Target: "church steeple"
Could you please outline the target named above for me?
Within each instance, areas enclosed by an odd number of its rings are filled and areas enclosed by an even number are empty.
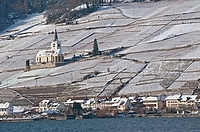
[[[58,40],[57,31],[55,28],[55,33],[54,40],[52,41],[57,41]]]
[[[55,50],[60,49],[61,51],[61,44],[59,40],[58,41],[58,36],[56,28],[55,31],[54,39],[51,44],[51,50]]]

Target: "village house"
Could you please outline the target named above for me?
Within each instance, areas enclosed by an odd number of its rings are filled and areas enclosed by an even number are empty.
[[[115,97],[114,99],[113,97],[111,101],[106,101],[105,104],[106,102],[106,107],[111,107],[109,108],[117,109],[123,111],[129,109],[129,108],[131,104],[128,98]]]
[[[38,112],[40,113],[46,111],[44,110],[49,110],[50,107],[53,102],[51,101],[53,100],[42,100],[39,104],[39,108]]]
[[[113,98],[109,101],[105,101],[107,107],[111,107],[115,104],[119,102],[121,97],[115,97]]]
[[[83,109],[90,109],[94,110],[98,109],[102,109],[106,107],[106,104],[104,102],[100,102],[96,100],[93,98],[86,100],[85,99],[81,100],[74,100],[70,99],[65,102],[65,105],[68,107],[73,107],[74,102],[75,103],[79,103]]]
[[[52,103],[52,104],[49,109],[50,110],[61,112],[65,111],[65,107],[64,103]]]
[[[163,96],[157,96],[155,97],[151,96],[149,97],[140,97],[139,100],[141,101],[145,108],[149,109],[153,109],[151,110],[156,109],[161,109],[159,110],[166,108],[165,99],[165,97]]]
[[[50,111],[48,110],[52,111],[55,111],[60,112],[65,111],[65,104],[64,103],[60,103],[54,102],[51,100],[43,100],[39,103],[39,107],[37,111],[40,113],[44,112],[45,111]]]
[[[73,107],[74,102],[75,103],[77,103],[81,104],[81,107],[85,102],[85,100],[76,100],[68,99],[65,103],[64,101],[65,106],[69,107]]]
[[[0,115],[12,115],[13,113],[13,107],[11,103],[5,102],[7,103],[0,103]]]
[[[140,100],[140,97],[128,97],[129,100],[131,104],[129,107],[130,109],[131,110],[139,112],[140,110],[144,108],[144,106]]]
[[[26,108],[28,107],[22,106],[13,106],[13,114],[21,114],[27,110]]]
[[[190,96],[186,95],[182,95],[182,99],[180,100],[179,107],[180,108],[193,109],[193,110],[197,108],[196,105],[195,100],[196,102],[197,95],[188,95]]]
[[[94,110],[99,109],[103,109],[107,107],[105,103],[103,102],[97,103],[99,102],[94,102],[96,103],[92,103],[90,106],[91,109]]]
[[[118,110],[124,111],[125,110],[129,109],[130,105],[131,105],[129,99],[127,98],[121,98],[119,102],[116,104],[115,105],[117,106]]]
[[[55,34],[54,39],[51,43],[51,49],[49,50],[39,50],[36,56],[35,61],[37,65],[42,65],[40,64],[47,65],[49,64],[50,65],[54,64],[55,66],[63,64],[64,60],[64,56],[62,50],[61,44],[59,40],[58,39],[57,31],[55,29]]]
[[[166,106],[167,108],[171,108],[178,109],[179,105],[180,96],[182,95],[172,95],[167,97],[166,96],[165,102],[166,100]]]
[[[196,102],[195,104],[197,96],[198,95],[184,95],[180,94],[182,95],[173,95],[169,96],[165,99],[166,101],[166,107],[169,108],[179,109],[181,108],[194,109],[195,106],[196,108]]]
[[[94,110],[98,109],[102,109],[106,108],[106,103],[102,101],[92,98],[92,99],[87,100],[81,105],[83,109],[90,109]]]

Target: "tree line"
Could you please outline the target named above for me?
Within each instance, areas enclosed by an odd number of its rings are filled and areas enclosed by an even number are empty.
[[[5,28],[14,23],[14,19],[20,19],[25,17],[29,14],[37,12],[41,12],[45,10],[46,8],[46,4],[47,0],[0,0],[0,31],[1,31]]]
[[[20,19],[26,17],[28,14],[41,12],[46,11],[47,22],[49,23],[56,22],[62,22],[70,19],[74,19],[83,15],[91,12],[97,9],[100,4],[105,2],[105,0],[0,0],[0,31],[1,31],[8,26],[12,24],[14,19]],[[74,10],[72,9],[84,4],[85,4],[87,8],[82,9],[82,11]]]

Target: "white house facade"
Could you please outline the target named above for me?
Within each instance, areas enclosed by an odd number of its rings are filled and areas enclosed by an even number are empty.
[[[49,110],[50,107],[53,102],[50,100],[42,100],[39,104],[39,112],[44,112],[45,110]]]
[[[143,104],[145,108],[150,109],[161,109],[166,108],[165,99],[164,95],[163,97],[161,96],[162,97],[158,96],[159,97],[155,96],[151,96],[149,97],[141,97],[140,100]]]
[[[13,113],[13,107],[11,103],[5,102],[7,103],[0,103],[0,115],[12,115]]]
[[[184,108],[195,107],[196,103],[195,103],[197,96],[198,95],[170,95],[172,96],[168,96],[165,100],[166,100],[166,106],[169,108],[175,108],[175,109],[179,108],[184,107]]]
[[[65,111],[65,107],[64,103],[53,103],[50,107],[49,109],[52,110],[60,112]]]
[[[110,107],[118,110],[123,111],[129,108],[130,104],[131,106],[129,99],[127,98],[115,97],[114,99],[113,97],[111,101],[106,101],[105,104],[106,102],[106,107]]]

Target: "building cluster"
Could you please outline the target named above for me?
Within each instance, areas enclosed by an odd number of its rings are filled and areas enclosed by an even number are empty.
[[[135,111],[139,113],[141,112],[146,113],[144,112],[155,111],[160,111],[163,113],[178,113],[182,112],[182,113],[186,112],[191,113],[196,113],[198,112],[198,108],[200,108],[200,100],[198,95],[185,95],[179,94],[181,95],[177,95],[163,96],[165,95],[159,96],[155,96],[135,97],[115,97],[110,100],[94,99],[94,98],[86,100],[73,100],[69,99],[65,104],[70,105],[71,103],[71,105],[75,102],[76,102],[80,103],[83,109],[90,109],[94,110],[103,109],[111,109],[121,111]]]
[[[35,111],[39,113],[45,112],[49,113],[48,112],[52,111],[61,112],[65,111],[65,107],[64,103],[60,103],[54,102],[51,100],[42,100],[39,104],[39,106],[37,107],[35,107]]]
[[[79,104],[82,110],[98,111],[99,110],[111,110],[121,112],[126,112],[133,111],[139,114],[145,114],[149,112],[158,112],[158,111],[162,113],[174,113],[178,114],[183,113],[197,114],[199,113],[198,109],[200,108],[200,99],[198,95],[184,95],[180,94],[182,95],[159,96],[155,96],[135,97],[113,97],[113,98],[109,100],[105,99],[99,99],[94,98],[78,100],[68,99],[66,102],[58,103],[51,100],[43,100],[39,103],[37,107],[33,107],[29,109],[29,111],[35,109],[33,110],[37,113],[47,113],[45,114],[54,113],[64,113],[66,114],[70,107],[72,110],[75,104]],[[0,115],[3,116],[9,115],[20,114],[19,107],[13,106],[12,105],[12,104],[7,102],[8,103],[1,103],[0,106]],[[22,113],[28,110],[27,109],[23,109],[21,112]]]

